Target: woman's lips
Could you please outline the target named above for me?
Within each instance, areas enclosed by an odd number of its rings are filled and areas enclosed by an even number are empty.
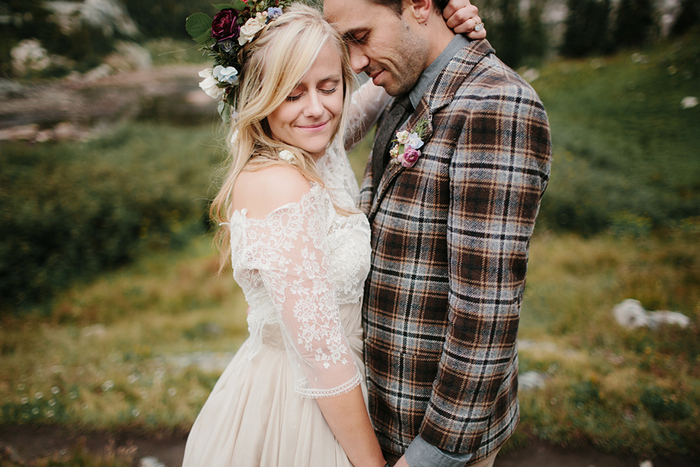
[[[330,121],[326,121],[321,123],[316,124],[299,126],[302,130],[313,132],[322,131],[326,126],[329,122]]]

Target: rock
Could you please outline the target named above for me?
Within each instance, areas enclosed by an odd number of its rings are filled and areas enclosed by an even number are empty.
[[[613,314],[617,322],[622,326],[629,329],[632,329],[640,327],[649,326],[650,322],[648,315],[638,300],[631,299],[627,299],[622,302],[613,308]]]
[[[81,331],[81,335],[84,337],[94,336],[98,338],[102,338],[106,336],[107,332],[105,326],[102,324],[96,324],[84,327]]]
[[[684,109],[688,109],[693,108],[697,106],[699,102],[697,97],[693,96],[685,96],[681,101],[681,108]]]
[[[534,371],[528,371],[518,376],[518,382],[519,390],[526,391],[537,389],[541,389],[545,387],[546,376],[540,372]]]
[[[113,70],[120,71],[147,70],[152,68],[152,60],[148,50],[133,42],[128,42],[122,41],[117,43],[115,52],[111,54],[104,59],[104,63],[110,66]]]
[[[17,126],[0,130],[0,141],[5,140],[34,140],[39,132],[39,124],[31,124],[27,125]]]
[[[662,325],[677,325],[684,328],[690,325],[690,319],[682,313],[669,311],[659,311],[647,312],[638,300],[631,299],[627,299],[622,302],[613,308],[613,314],[617,322],[622,326],[628,329],[633,329],[641,327],[646,327],[655,329]]]
[[[100,79],[110,75],[113,73],[112,67],[105,63],[104,63],[90,70],[84,74],[84,80],[87,82],[92,82]]]
[[[690,323],[690,319],[682,313],[669,311],[656,311],[649,313],[650,323],[650,327],[655,328],[660,325],[665,324],[677,325],[685,329]]]
[[[61,141],[71,140],[76,139],[80,136],[77,130],[74,125],[68,122],[59,122],[54,129],[54,136],[56,140]]]
[[[5,461],[11,464],[24,465],[24,461],[19,455],[14,447],[7,445],[3,445],[5,446],[0,446],[0,465],[4,465]]]
[[[162,463],[155,457],[145,457],[140,460],[139,467],[167,467],[166,465]]]

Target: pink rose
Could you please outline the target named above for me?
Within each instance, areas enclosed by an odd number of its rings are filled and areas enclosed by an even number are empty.
[[[409,168],[413,166],[421,155],[420,151],[410,147],[407,147],[404,152],[404,153],[398,156],[397,160],[401,163],[403,167]]]
[[[238,10],[226,9],[216,14],[213,20],[211,30],[212,38],[219,42],[229,39],[237,39],[240,33],[240,25],[237,24],[238,14]]]

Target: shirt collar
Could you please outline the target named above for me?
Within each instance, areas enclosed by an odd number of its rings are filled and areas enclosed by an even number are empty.
[[[460,50],[470,43],[470,40],[461,34],[456,34],[439,56],[425,69],[412,89],[409,93],[409,98],[414,110],[416,109],[423,96],[428,90],[439,74],[448,64],[457,53]]]

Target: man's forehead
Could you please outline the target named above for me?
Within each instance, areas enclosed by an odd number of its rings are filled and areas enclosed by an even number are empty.
[[[369,18],[370,15],[366,14],[368,8],[371,4],[364,0],[324,0],[324,17],[336,30],[342,34],[356,30],[364,29],[368,27],[370,23]]]

